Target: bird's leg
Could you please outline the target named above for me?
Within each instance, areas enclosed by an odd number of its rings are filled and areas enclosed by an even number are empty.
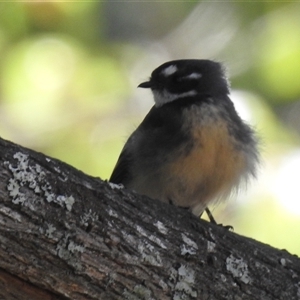
[[[219,226],[223,227],[228,230],[233,230],[233,226],[229,225],[218,224],[215,220],[211,212],[207,206],[205,209],[205,211],[206,213],[211,223],[212,223]]]
[[[211,223],[218,225],[213,216],[211,212],[207,206],[205,209],[205,211]]]
[[[233,227],[231,225],[227,225],[219,224],[215,221],[215,219],[212,214],[208,207],[207,208],[206,206],[205,211],[208,217],[210,222],[215,225],[220,226],[228,230],[233,230]],[[169,204],[174,205],[173,201],[169,197],[168,202],[169,200]],[[181,208],[186,209],[184,210],[190,209],[190,207],[186,207],[178,206]],[[200,214],[199,218],[200,216],[200,219],[204,211]]]

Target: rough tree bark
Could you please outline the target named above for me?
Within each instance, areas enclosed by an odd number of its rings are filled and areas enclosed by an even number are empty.
[[[89,176],[61,162],[4,140],[0,140],[0,299],[175,299],[265,299],[282,299],[287,300],[300,299],[300,260],[287,252],[278,250],[248,238],[240,236],[223,228],[198,219],[189,212],[182,209],[147,198]]]

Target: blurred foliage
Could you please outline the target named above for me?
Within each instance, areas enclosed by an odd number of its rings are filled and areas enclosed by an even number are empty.
[[[243,117],[256,127],[260,135],[263,160],[259,180],[251,185],[248,192],[240,191],[236,201],[230,201],[214,210],[217,219],[221,222],[233,225],[238,232],[300,255],[299,239],[293,237],[300,224],[300,196],[298,182],[300,175],[299,133],[300,129],[300,86],[299,81],[300,59],[300,2],[171,2],[128,1],[80,2],[42,2],[28,1],[17,3],[0,3],[0,136],[62,160],[94,176],[108,178],[126,139],[152,105],[151,95],[146,91],[137,91],[136,86],[147,77],[154,68],[168,60],[182,58],[202,58],[215,59],[226,64],[232,83],[232,99]]]

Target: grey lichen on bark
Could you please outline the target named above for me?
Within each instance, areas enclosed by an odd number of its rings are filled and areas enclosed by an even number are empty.
[[[286,251],[276,249],[248,238],[240,236],[223,228],[199,219],[187,211],[137,194],[124,188],[87,175],[62,162],[4,140],[0,141],[0,298],[9,299],[87,299],[262,299],[300,299],[300,260]]]

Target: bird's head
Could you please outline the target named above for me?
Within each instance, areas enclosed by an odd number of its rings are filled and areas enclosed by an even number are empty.
[[[223,67],[220,63],[209,60],[204,60],[188,59],[186,60],[176,60],[167,62],[155,69],[152,73],[149,81],[141,83],[138,87],[145,88],[151,88],[154,96],[155,104],[158,107],[170,102],[183,98],[197,97],[197,96],[205,94],[211,97],[221,95],[225,95],[229,94],[229,87]]]

